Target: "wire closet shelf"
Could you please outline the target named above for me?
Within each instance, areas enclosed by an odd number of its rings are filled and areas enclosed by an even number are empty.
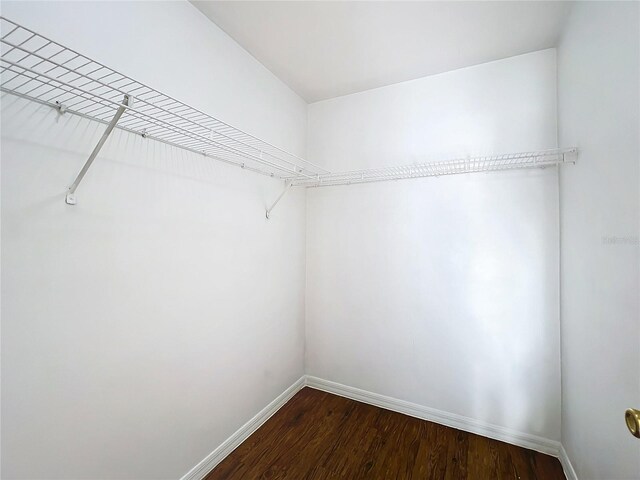
[[[285,191],[291,186],[314,187],[353,184],[455,174],[552,166],[575,160],[576,148],[466,158],[462,159],[332,173],[317,165],[258,138],[177,100],[4,17],[0,16],[0,91],[56,108],[61,114],[68,113],[107,124],[106,131],[69,190],[66,203],[74,204],[76,199],[72,195],[112,130],[117,128],[193,152],[255,172],[285,181]]]
[[[577,152],[577,148],[566,148],[486,156],[468,157],[444,161],[417,163],[411,164],[324,174],[320,174],[317,178],[293,178],[287,179],[295,186],[316,187],[378,182],[385,181],[469,173],[538,168],[558,165],[567,162],[575,163]]]
[[[328,172],[320,167],[200,111],[12,21],[0,16],[1,48],[1,91],[32,100],[59,109],[61,113],[71,113],[108,124],[124,103],[124,112],[117,124],[119,128],[239,166],[255,172],[282,179],[286,177],[311,177]]]

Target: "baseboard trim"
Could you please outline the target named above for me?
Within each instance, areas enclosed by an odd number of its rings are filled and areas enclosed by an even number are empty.
[[[483,422],[463,416],[389,397],[315,377],[306,375],[306,386],[383,408],[464,431],[480,435],[543,453],[558,457],[561,450],[561,443],[531,434],[520,432]]]
[[[179,480],[201,480],[236,448],[261,426],[299,391],[306,386],[389,410],[501,441],[532,450],[558,457],[568,480],[579,480],[563,446],[558,442],[534,435],[516,431],[455,414],[401,400],[312,376],[304,375],[232,435]]]
[[[561,444],[559,455],[559,459],[563,468],[567,480],[579,480],[576,473],[565,449]]]
[[[183,480],[202,480],[207,474],[262,425],[285,404],[300,390],[305,386],[306,376],[303,376],[293,384],[233,434],[212,452],[180,479]]]

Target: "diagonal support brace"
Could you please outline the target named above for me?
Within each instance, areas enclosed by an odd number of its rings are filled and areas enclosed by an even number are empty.
[[[126,109],[133,105],[133,97],[129,95],[125,95],[122,103],[119,107],[114,116],[108,125],[104,133],[70,187],[64,201],[70,205],[75,205],[77,202],[75,192],[79,185],[101,149]]]
[[[283,197],[285,195],[292,185],[292,181],[287,181],[286,180],[284,189],[271,206],[271,207],[266,210],[266,218],[269,219],[272,211],[278,203]]]

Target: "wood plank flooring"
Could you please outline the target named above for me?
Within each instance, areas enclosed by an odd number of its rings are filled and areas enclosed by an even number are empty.
[[[565,479],[560,463],[556,458],[501,442],[386,410],[309,388],[304,388],[212,471],[205,480],[302,479],[397,480],[419,479],[448,480],[541,479],[548,480]]]

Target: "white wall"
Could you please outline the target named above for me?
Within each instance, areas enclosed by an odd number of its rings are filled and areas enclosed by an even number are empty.
[[[449,177],[309,190],[307,194],[307,240],[306,367],[308,374],[552,440],[560,439],[560,351],[558,291],[558,198],[556,169]],[[515,152],[556,147],[556,87],[555,50],[547,50],[309,105],[308,158],[332,169],[356,168],[482,153]]]
[[[563,171],[561,177],[561,221],[562,243],[561,253],[562,383],[562,442],[581,480],[612,479],[640,479],[640,442],[629,434],[624,423],[624,410],[630,407],[640,408],[640,318],[639,187],[639,140],[640,68],[639,5],[635,2],[577,2],[574,7],[558,49],[559,135],[562,144],[577,144],[580,149],[580,160],[576,168]]]
[[[116,130],[78,190],[79,204],[71,208],[64,203],[64,193],[105,127],[73,116],[58,117],[51,109],[4,95],[2,111],[2,478],[167,479],[180,477],[303,374],[305,194],[299,190],[284,198],[270,221],[265,221],[263,208],[279,194],[281,183]],[[297,154],[305,153],[306,104],[187,2],[20,3],[2,2],[2,14]]]

